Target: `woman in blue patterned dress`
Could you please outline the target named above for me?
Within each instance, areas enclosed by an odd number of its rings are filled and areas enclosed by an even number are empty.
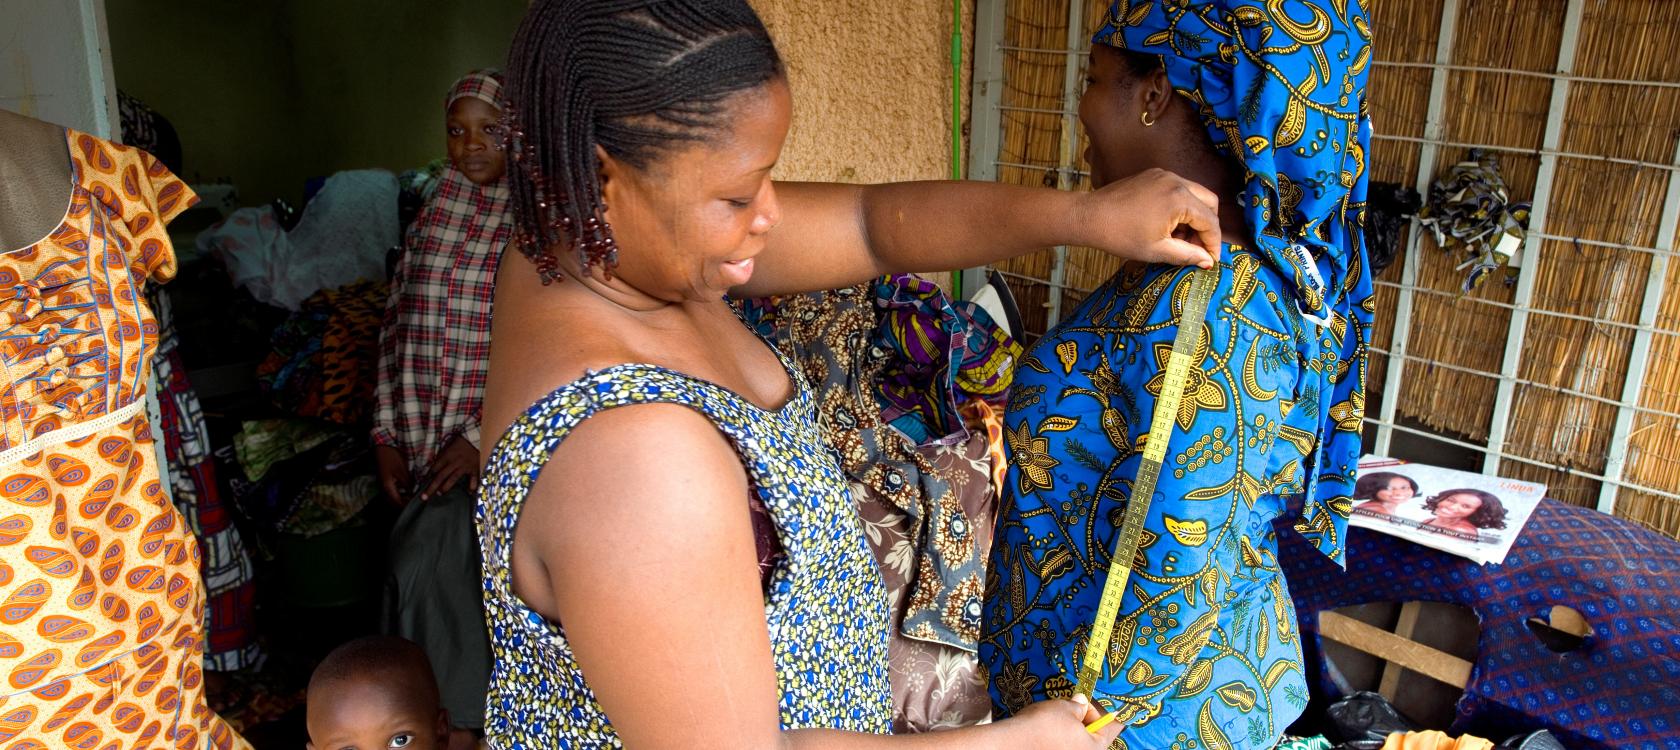
[[[1135,750],[1270,748],[1307,702],[1294,611],[1278,565],[1275,522],[1285,520],[1326,555],[1340,561],[1359,451],[1371,289],[1361,238],[1369,131],[1364,99],[1371,36],[1359,0],[1119,0],[1095,38],[1079,115],[1090,137],[1087,157],[1098,187],[1151,167],[1168,168],[1208,186],[1220,196],[1224,239],[1219,279],[1179,406],[1094,699],[1126,725],[1118,745]],[[1117,273],[1038,343],[1018,369],[1006,418],[1011,466],[993,549],[981,646],[997,716],[1072,693],[1152,417],[1157,407],[1189,272],[1160,263]]]
[[[1212,265],[1218,241],[1211,193],[1158,171],[1086,195],[985,183],[914,183],[862,186],[773,183],[769,178],[790,124],[790,90],[770,37],[745,0],[545,0],[530,8],[511,49],[506,90],[512,107],[511,176],[521,248],[536,266],[510,258],[499,274],[484,425],[498,439],[488,454],[478,515],[494,662],[484,728],[493,747],[830,747],[1101,748],[1113,732],[1088,734],[1083,726],[1099,716],[1081,701],[1051,700],[1006,722],[895,742],[887,737],[891,707],[886,667],[887,601],[836,459],[821,443],[807,378],[739,322],[724,299],[843,287],[883,274],[966,267],[1060,243],[1127,249],[1127,258]]]

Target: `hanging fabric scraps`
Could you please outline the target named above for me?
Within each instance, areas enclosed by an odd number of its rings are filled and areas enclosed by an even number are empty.
[[[1468,271],[1461,289],[1466,294],[1479,286],[1490,273],[1503,267],[1506,271],[1505,284],[1515,282],[1515,270],[1521,266],[1520,252],[1525,240],[1530,213],[1530,202],[1512,203],[1495,155],[1472,149],[1467,160],[1454,165],[1448,175],[1432,185],[1428,202],[1419,214],[1420,222],[1432,231],[1438,245],[1448,253],[1461,253],[1467,257],[1456,269]]]

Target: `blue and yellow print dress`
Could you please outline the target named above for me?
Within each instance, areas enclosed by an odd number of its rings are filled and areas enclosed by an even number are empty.
[[[1362,235],[1371,131],[1365,95],[1371,56],[1371,30],[1360,0],[1115,0],[1092,42],[1159,57],[1174,90],[1196,109],[1214,148],[1245,175],[1238,206],[1248,232],[1245,248],[1229,247],[1166,456],[1096,698],[1127,722],[1119,743],[1133,750],[1215,750],[1271,747],[1307,702],[1294,610],[1276,558],[1278,521],[1340,563],[1358,457],[1373,303]],[[1012,466],[995,536],[980,650],[998,714],[1007,715],[1038,699],[1069,694],[1110,565],[1109,556],[1141,461],[1139,447],[1160,396],[1188,270],[1154,266],[1121,272],[1040,341],[1018,372],[1007,421]]]
[[[486,469],[477,517],[484,564],[484,594],[494,656],[484,731],[496,748],[614,748],[622,746],[574,658],[562,627],[527,607],[512,590],[511,557],[515,528],[527,494],[553,450],[586,418],[605,409],[648,403],[682,404],[707,416],[738,451],[754,491],[769,513],[782,553],[768,580],[765,609],[780,692],[780,717],[783,728],[823,727],[884,734],[890,731],[892,705],[887,673],[888,604],[879,573],[848,493],[847,480],[817,429],[815,400],[802,376],[778,354],[797,387],[795,397],[779,411],[766,411],[721,386],[651,365],[623,365],[595,372],[559,389],[530,407],[497,444]]]
[[[1308,701],[1294,612],[1277,560],[1274,521],[1286,515],[1288,497],[1302,492],[1303,464],[1316,448],[1318,398],[1299,352],[1311,348],[1299,339],[1313,334],[1280,290],[1279,275],[1249,251],[1227,245],[1200,346],[1196,351],[1115,633],[1109,664],[1094,697],[1130,724],[1120,738],[1133,750],[1269,748]],[[1108,570],[1112,548],[1156,405],[1187,285],[1187,269],[1154,267],[1121,273],[1091,295],[1064,324],[1039,341],[1019,368],[1005,424],[1011,461],[989,575],[981,659],[991,672],[994,711],[1006,716],[1045,698],[1070,696]]]

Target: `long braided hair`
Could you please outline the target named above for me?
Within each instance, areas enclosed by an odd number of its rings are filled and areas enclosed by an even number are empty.
[[[559,277],[551,248],[571,248],[585,267],[600,263],[608,273],[616,263],[616,245],[605,222],[596,148],[640,170],[663,153],[689,142],[704,141],[725,126],[723,103],[731,94],[761,86],[783,75],[783,65],[766,28],[745,0],[538,0],[527,12],[512,42],[507,70],[511,193],[520,249],[536,263],[545,284]]]

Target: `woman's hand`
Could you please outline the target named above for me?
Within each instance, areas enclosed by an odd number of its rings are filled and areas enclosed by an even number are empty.
[[[1007,727],[1011,737],[1010,747],[1055,749],[1074,748],[1090,748],[1100,750],[1109,746],[1122,729],[1121,722],[1111,722],[1093,734],[1085,728],[1104,714],[1082,695],[1070,700],[1047,700],[1029,706],[1013,717],[998,723],[1000,729]]]
[[[1217,195],[1203,186],[1165,170],[1151,169],[1087,194],[1081,211],[1081,224],[1090,240],[1085,244],[1124,259],[1211,268],[1220,256],[1221,231],[1217,211],[1219,201]]]

